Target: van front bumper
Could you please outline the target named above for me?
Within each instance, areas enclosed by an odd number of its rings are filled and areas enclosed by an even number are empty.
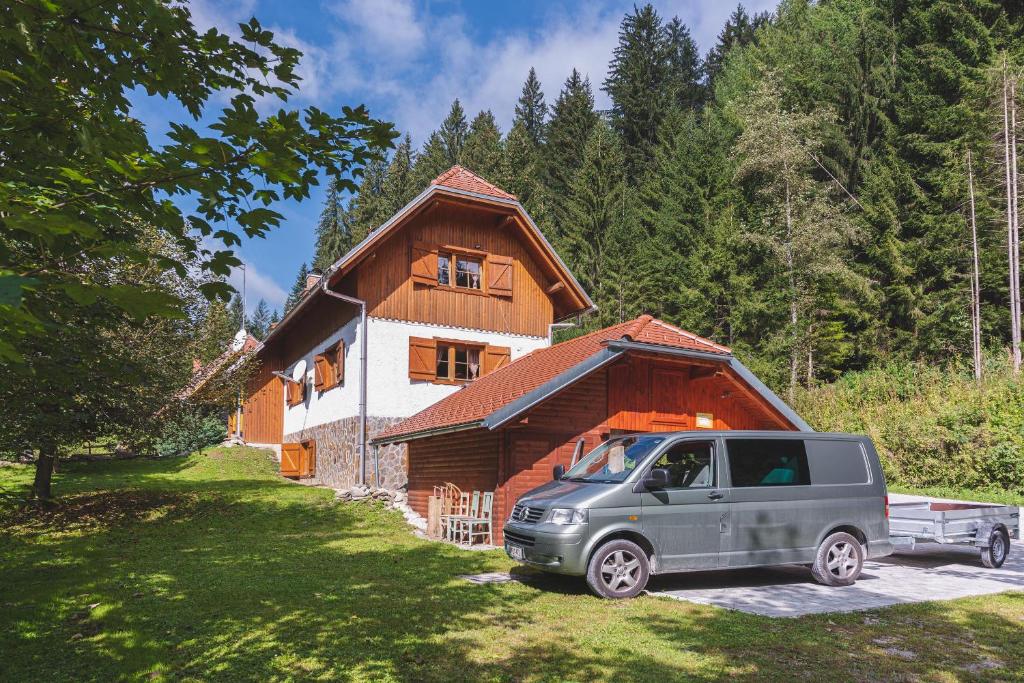
[[[584,575],[586,571],[586,561],[583,540],[586,534],[587,524],[574,525],[526,524],[507,522],[504,528],[505,549],[510,558],[527,565],[536,567],[550,572],[573,575]],[[523,557],[516,557],[512,548],[521,549]]]

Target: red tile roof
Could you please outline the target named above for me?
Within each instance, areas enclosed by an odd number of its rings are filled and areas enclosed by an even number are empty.
[[[378,435],[374,440],[407,435],[435,429],[475,423],[515,400],[525,395],[602,350],[605,342],[629,337],[632,341],[684,349],[729,355],[730,349],[656,319],[649,315],[643,315],[636,319],[596,331],[531,353],[519,358],[507,366],[481,378]]]
[[[459,165],[456,165],[433,180],[432,185],[447,187],[505,199],[517,200],[515,196],[488,182],[479,176]]]

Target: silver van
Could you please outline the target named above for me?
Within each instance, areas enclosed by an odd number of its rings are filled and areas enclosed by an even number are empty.
[[[643,590],[651,574],[784,564],[807,564],[817,582],[832,586],[851,585],[860,575],[864,559],[890,555],[887,491],[879,459],[870,439],[863,436],[811,432],[693,431],[623,435],[604,442],[565,473],[561,465],[554,468],[554,480],[520,497],[504,527],[505,550],[512,559],[551,572],[585,576],[593,592],[606,598],[629,598]]]

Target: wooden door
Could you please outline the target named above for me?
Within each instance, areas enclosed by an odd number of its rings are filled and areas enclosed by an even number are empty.
[[[304,450],[302,444],[298,443],[283,443],[281,447],[281,462],[280,475],[287,477],[298,477],[302,476],[304,455]]]
[[[651,368],[651,431],[661,431],[689,429],[690,425],[687,407],[688,402],[687,398],[689,375],[687,370],[660,368]]]

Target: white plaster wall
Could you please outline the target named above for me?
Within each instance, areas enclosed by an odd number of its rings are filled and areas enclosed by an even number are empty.
[[[415,381],[408,378],[409,337],[439,337],[509,347],[512,360],[548,345],[547,337],[536,337],[392,320],[370,317],[368,321],[368,415],[379,417],[408,417],[458,390],[459,386],[434,384],[426,381]],[[290,408],[285,406],[284,433],[289,434],[306,428],[344,418],[358,415],[360,331],[356,316],[325,341],[310,350],[304,358],[307,365],[307,380],[310,390],[306,402]],[[345,341],[345,381],[342,385],[322,393],[312,390],[313,373],[312,360],[315,355],[336,342],[339,338]],[[290,375],[292,368],[288,367],[285,372]]]

